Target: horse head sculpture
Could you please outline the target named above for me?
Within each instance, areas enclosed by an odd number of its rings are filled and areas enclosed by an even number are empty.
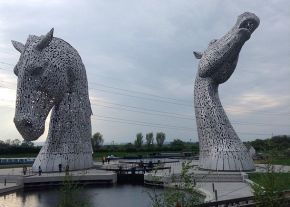
[[[14,73],[18,77],[17,86],[16,108],[14,120],[16,127],[24,139],[28,141],[36,140],[44,133],[45,127],[45,120],[51,110],[51,116],[49,130],[47,139],[36,159],[33,165],[33,170],[38,170],[40,166],[43,171],[59,171],[59,165],[68,166],[71,170],[88,168],[92,166],[91,125],[90,117],[92,113],[89,99],[87,78],[85,68],[77,51],[69,44],[63,40],[53,36],[53,28],[46,35],[42,36],[29,35],[25,45],[19,42],[12,41],[13,46],[21,53],[20,58],[14,69]]]
[[[197,128],[200,146],[200,160],[199,167],[207,170],[230,171],[246,171],[255,169],[253,161],[247,150],[233,128],[225,112],[219,99],[218,90],[218,86],[228,80],[236,68],[240,51],[245,42],[250,39],[251,35],[259,25],[259,19],[254,13],[245,12],[239,16],[236,23],[231,30],[218,40],[211,41],[207,49],[202,53],[198,52],[194,52],[195,58],[200,59],[195,82],[194,95],[195,112],[196,118]]]

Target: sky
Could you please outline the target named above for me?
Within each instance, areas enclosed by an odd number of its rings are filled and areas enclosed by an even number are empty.
[[[92,121],[92,133],[101,132],[106,143],[124,143],[133,142],[137,133],[162,132],[166,133],[166,141],[178,140],[198,142],[193,102],[193,91],[198,63],[191,52],[205,50],[211,40],[221,38],[235,23],[238,15],[246,11],[255,13],[260,19],[260,25],[243,47],[236,70],[229,80],[219,87],[220,99],[235,130],[243,141],[268,138],[274,135],[290,134],[290,26],[290,0],[246,0],[234,1],[230,0],[162,1],[151,0],[129,1],[113,0],[93,1],[19,0],[0,0],[0,139],[22,139],[13,122],[15,103],[17,78],[13,73],[13,68],[21,55],[12,46],[11,39],[25,43],[29,34],[44,35],[54,26],[54,35],[70,43],[79,53],[87,70],[90,98],[93,112]],[[48,116],[45,133],[36,141],[43,142],[46,138],[49,118]]]

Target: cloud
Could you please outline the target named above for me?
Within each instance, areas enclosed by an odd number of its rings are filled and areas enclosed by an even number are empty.
[[[257,112],[262,111],[270,111],[270,112],[284,105],[285,103],[290,101],[290,96],[279,97],[275,97],[260,93],[256,92],[251,92],[244,94],[240,95],[240,97],[234,99],[232,104],[231,105],[226,107],[226,110],[233,115],[245,115]]]
[[[146,95],[141,95],[138,91],[181,100],[193,104],[193,86],[198,63],[192,56],[192,50],[204,51],[211,39],[222,37],[234,24],[238,15],[245,11],[252,11],[260,17],[262,23],[242,49],[236,71],[226,83],[220,86],[220,95],[222,103],[226,106],[230,119],[235,121],[272,123],[273,119],[277,123],[289,123],[289,116],[260,116],[259,112],[276,114],[282,111],[289,111],[290,66],[290,50],[288,46],[290,41],[289,12],[290,2],[285,0],[271,1],[258,0],[254,1],[212,1],[208,0],[192,1],[70,1],[11,1],[0,2],[0,25],[2,29],[0,36],[0,62],[6,62],[12,65],[4,65],[0,63],[0,67],[11,70],[12,73],[0,71],[2,81],[12,82],[16,83],[16,79],[12,72],[12,68],[19,58],[19,54],[11,45],[10,39],[25,42],[29,34],[41,35],[47,33],[51,27],[55,27],[55,36],[65,40],[78,50],[86,67],[89,81],[89,88],[104,89],[100,84],[117,88],[135,91],[126,93],[144,98],[136,98],[112,93],[121,90],[106,88],[108,93],[90,89],[92,104],[96,99],[128,105],[183,114],[194,117],[194,108],[170,103],[148,100]],[[106,141],[125,142],[132,141],[137,132],[158,131],[166,131],[169,140],[175,138],[197,140],[197,135],[195,131],[185,131],[154,127],[148,127],[109,122],[98,120],[93,120],[93,131],[97,130],[102,132]],[[93,106],[94,114],[115,116],[121,118],[155,123],[177,125],[195,128],[194,121],[167,118]],[[244,128],[237,125],[237,131],[244,131],[254,134],[248,135],[244,139],[252,139],[256,137],[255,133],[269,130],[284,133],[290,133],[289,129],[284,129],[276,126],[252,128]],[[3,112],[9,104],[14,106],[11,93],[4,88],[0,88],[1,96],[5,101],[0,103]],[[19,136],[17,130],[11,125],[6,131],[5,137],[10,138]],[[1,87],[16,87],[10,84],[0,82]],[[7,116],[1,118],[0,122],[4,123],[10,121]],[[12,112],[8,117],[13,117]]]

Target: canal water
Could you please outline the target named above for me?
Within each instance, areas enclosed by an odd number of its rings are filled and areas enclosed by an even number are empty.
[[[123,207],[148,207],[152,206],[150,198],[148,193],[159,193],[163,191],[163,189],[155,189],[147,187],[140,185],[127,185],[104,186],[98,187],[99,186],[81,188],[79,194],[81,194],[81,199],[86,199],[90,205],[88,206],[97,207],[116,207],[114,206]],[[61,193],[59,189],[53,189],[49,189],[37,190],[23,190],[6,195],[0,197],[0,207],[57,207],[61,199]]]

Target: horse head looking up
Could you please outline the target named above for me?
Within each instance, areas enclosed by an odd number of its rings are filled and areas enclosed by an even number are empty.
[[[53,28],[46,35],[42,36],[29,35],[25,46],[21,42],[12,41],[14,47],[21,53],[20,58],[14,69],[14,73],[18,77],[16,107],[14,121],[16,127],[24,139],[28,141],[36,140],[44,133],[45,125],[45,120],[51,110],[51,116],[48,135],[45,143],[37,157],[33,165],[33,171],[37,171],[41,167],[42,171],[47,172],[58,171],[60,163],[64,167],[68,165],[70,170],[84,169],[92,166],[91,125],[90,117],[92,113],[89,99],[87,78],[85,68],[77,51],[69,44],[63,40],[53,36]]]

